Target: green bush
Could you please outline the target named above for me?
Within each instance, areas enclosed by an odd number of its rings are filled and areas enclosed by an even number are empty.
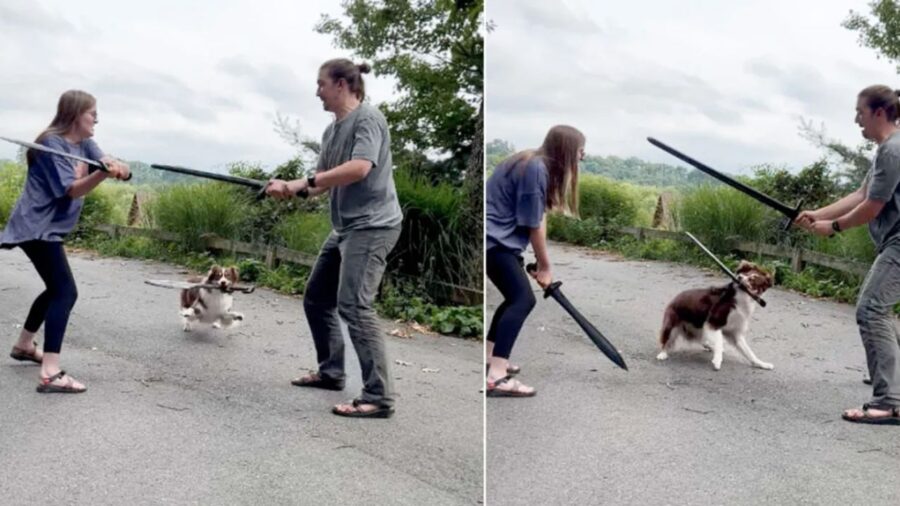
[[[3,162],[0,166],[0,225],[5,225],[14,206],[23,190],[26,173],[25,169],[21,165],[11,162]]]
[[[332,226],[329,214],[297,212],[287,215],[275,226],[274,235],[288,248],[313,255],[317,255],[322,245],[332,230]]]
[[[824,253],[863,262],[872,262],[875,258],[875,247],[868,230],[868,226],[861,226],[843,232],[832,237],[808,236],[808,248]]]
[[[758,202],[728,187],[720,185],[704,185],[684,195],[678,206],[678,214],[681,228],[697,236],[713,251],[725,249],[731,240],[763,241],[771,233],[772,221],[767,215],[767,210]]]
[[[579,213],[582,219],[592,219],[601,226],[613,228],[633,225],[638,215],[638,199],[636,190],[628,184],[613,181],[600,176],[583,175],[579,182]]]
[[[394,173],[399,198],[404,214],[404,221],[400,239],[389,259],[390,267],[406,274],[424,276],[429,279],[466,286],[480,286],[482,272],[473,272],[466,267],[471,266],[472,244],[481,241],[483,230],[464,226],[463,214],[466,195],[461,190],[448,183],[433,184],[422,178],[414,177],[402,170]]]
[[[231,238],[238,236],[245,224],[248,216],[249,200],[248,196],[236,195],[223,183],[204,183],[200,184],[172,186],[162,191],[151,203],[151,212],[154,221],[159,228],[179,234],[187,246],[196,248],[202,245],[201,235],[211,233],[222,237]]]

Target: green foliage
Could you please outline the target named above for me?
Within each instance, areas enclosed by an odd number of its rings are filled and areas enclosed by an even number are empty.
[[[282,264],[273,269],[263,269],[260,274],[258,281],[260,285],[271,287],[282,292],[292,294],[300,294],[305,291],[306,283],[309,273],[309,269],[305,267],[288,264]]]
[[[11,162],[2,162],[0,165],[0,225],[5,225],[24,187],[26,172],[23,166],[19,164]]]
[[[435,304],[418,288],[408,283],[403,283],[392,280],[387,280],[382,285],[381,294],[376,303],[380,313],[388,318],[419,322],[442,334],[457,335],[464,337],[477,337],[483,334],[483,308],[479,306],[455,306],[441,307]]]
[[[202,244],[201,235],[211,233],[224,237],[237,237],[245,225],[249,214],[249,197],[236,195],[231,190],[231,186],[224,183],[203,183],[191,185],[174,186],[164,189],[151,204],[151,213],[155,222],[161,229],[177,233],[181,236],[186,245],[196,248]]]
[[[510,143],[501,139],[495,139],[485,145],[486,163],[487,171],[491,171],[503,160],[516,152],[515,147]]]
[[[822,253],[833,255],[839,257],[852,259],[863,262],[872,262],[875,258],[875,248],[866,226],[861,226],[843,232],[832,237],[813,236],[809,235],[806,247]]]
[[[132,174],[132,179],[127,183],[131,185],[146,186],[153,188],[160,188],[171,185],[180,184],[186,184],[198,182],[196,177],[161,170],[152,168],[147,164],[139,161],[128,161],[127,163]]]
[[[312,255],[317,255],[322,245],[332,230],[332,225],[328,214],[298,212],[282,217],[280,222],[275,226],[274,235],[280,239],[286,247]]]
[[[297,199],[278,200],[270,198],[256,200],[257,190],[233,187],[229,189],[236,198],[248,200],[249,204],[245,209],[245,221],[236,239],[252,242],[267,243],[284,243],[276,229],[283,218],[301,212],[318,213],[327,208],[327,197],[309,200]],[[294,180],[302,177],[308,173],[301,158],[296,157],[278,166],[269,174],[260,165],[240,162],[229,165],[229,174],[236,176],[263,181],[271,179]]]
[[[850,16],[841,24],[846,28],[858,32],[860,44],[876,50],[878,54],[898,64],[897,69],[900,73],[900,3],[896,0],[873,0],[869,4],[874,19],[870,19],[852,10]]]
[[[596,247],[609,237],[614,234],[614,232],[602,226],[594,218],[578,219],[557,213],[550,213],[547,218],[548,233],[548,237],[553,240],[566,242],[579,245]]]
[[[783,168],[777,168],[770,166],[762,166],[755,168],[753,181],[748,182],[756,189],[779,200],[788,205],[793,206],[802,200],[805,208],[814,209],[828,205],[841,196],[837,183],[829,172],[826,160],[820,160],[794,174]]]
[[[623,183],[618,183],[603,177],[584,175],[579,182],[579,214],[586,219],[593,219],[603,227],[615,228],[633,225],[637,217],[638,211],[637,196],[633,188]]]
[[[408,0],[344,0],[342,4],[348,22],[324,15],[315,29],[320,33],[333,35],[336,46],[350,50],[363,59],[371,60],[375,74],[395,76],[401,96],[396,102],[380,104],[390,126],[398,166],[406,165],[405,158],[409,151],[427,152],[434,150],[450,154],[449,163],[443,168],[453,178],[458,177],[466,167],[476,126],[476,107],[483,90],[483,39],[480,32],[483,0],[420,0],[413,3]]]
[[[464,208],[465,196],[459,189],[447,183],[433,185],[421,178],[412,176],[405,171],[396,171],[395,178],[398,195],[404,214],[404,221],[400,239],[389,259],[389,264],[401,273],[424,276],[428,279],[466,286],[481,286],[482,273],[469,269],[472,252],[469,245],[481,238],[482,230],[475,227],[466,227],[461,212]]]
[[[742,239],[750,241],[761,241],[771,233],[769,210],[756,201],[729,187],[717,184],[702,186],[686,194],[679,203],[678,212],[681,228],[696,235],[709,247],[714,250],[723,250],[733,239]]]
[[[586,156],[580,166],[582,171],[607,177],[611,179],[628,182],[639,185],[659,186],[681,188],[691,188],[707,182],[709,177],[699,171],[671,165],[647,162],[634,157],[625,159],[614,156]]]

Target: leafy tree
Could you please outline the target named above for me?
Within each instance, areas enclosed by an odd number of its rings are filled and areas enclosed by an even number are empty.
[[[869,3],[874,20],[852,10],[849,16],[841,25],[845,28],[859,32],[859,41],[861,45],[874,49],[879,53],[879,57],[884,57],[896,63],[898,73],[900,73],[900,3],[896,0],[874,0]]]
[[[851,11],[849,16],[842,23],[842,27],[858,32],[860,45],[877,50],[878,56],[897,63],[897,71],[900,72],[900,3],[896,0],[873,0],[869,4],[873,18],[867,17],[855,11]],[[823,127],[816,128],[809,122],[801,120],[801,135],[817,146],[821,148],[830,156],[836,158],[840,166],[836,174],[840,180],[842,192],[852,191],[860,186],[870,166],[874,147],[872,142],[862,142],[853,147],[848,146],[836,140],[827,138]]]
[[[823,159],[816,162],[804,168],[795,175],[782,168],[778,168],[766,165],[755,168],[753,179],[749,183],[757,189],[777,199],[790,206],[795,205],[803,199],[805,208],[814,209],[829,204],[839,197],[840,189],[836,180],[830,175],[827,162]]]
[[[484,0],[344,0],[342,4],[348,21],[323,15],[315,29],[320,33],[334,35],[336,46],[351,50],[362,59],[371,60],[375,74],[395,76],[398,89],[403,94],[395,102],[379,104],[390,125],[398,165],[410,164],[418,170],[437,171],[441,177],[458,180],[464,172],[472,150],[478,119],[478,109],[483,91],[483,38],[480,31]],[[450,155],[446,161],[428,164],[415,152],[437,152]]]

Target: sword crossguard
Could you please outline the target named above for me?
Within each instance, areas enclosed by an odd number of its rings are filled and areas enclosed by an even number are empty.
[[[801,199],[795,208],[792,217],[787,217],[783,226],[782,229],[783,232],[787,232],[793,223],[793,222],[802,210],[802,208],[805,203],[805,199],[801,198]]]

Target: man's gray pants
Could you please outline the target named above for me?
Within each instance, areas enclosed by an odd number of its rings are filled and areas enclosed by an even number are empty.
[[[857,306],[856,318],[865,350],[869,374],[872,380],[873,396],[871,403],[880,406],[900,406],[900,336],[896,327],[893,307],[900,299],[900,243],[895,243],[886,247],[877,257],[869,271],[862,286]]]
[[[386,258],[397,242],[401,227],[386,229],[351,230],[340,234],[332,231],[322,247],[307,283],[304,298],[304,309],[315,343],[320,377],[344,382],[344,342],[338,317],[347,324],[350,338],[359,359],[364,386],[359,401],[385,406],[392,406],[394,402],[383,337],[378,326],[373,304],[386,264]]]

